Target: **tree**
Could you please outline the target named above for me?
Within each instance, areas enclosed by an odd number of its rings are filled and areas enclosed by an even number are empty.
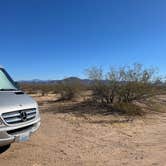
[[[105,75],[102,70],[101,67],[93,67],[89,69],[88,68],[86,73],[88,76],[88,78],[92,80],[92,89],[94,93],[94,95],[93,99],[96,99],[94,100],[103,104],[112,104],[116,102],[127,102],[127,103],[131,102],[135,100],[139,100],[147,97],[153,94],[153,92],[152,83],[155,82],[155,72],[154,68],[148,68],[146,69],[140,64],[135,63],[133,66],[124,66],[117,69],[111,67],[109,73],[108,71]]]

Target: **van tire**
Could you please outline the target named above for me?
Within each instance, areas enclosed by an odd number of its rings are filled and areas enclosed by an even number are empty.
[[[0,153],[2,153],[6,151],[8,149],[9,149],[11,144],[6,144],[8,145],[1,146],[0,149]]]

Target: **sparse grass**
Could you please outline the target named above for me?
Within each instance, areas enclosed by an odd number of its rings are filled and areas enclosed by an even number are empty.
[[[142,110],[142,108],[132,103],[117,103],[113,105],[113,108],[115,112],[126,115],[131,116],[142,116],[146,113]]]
[[[166,111],[166,101],[164,100],[162,100],[158,97],[153,97],[151,98],[146,101],[145,102],[149,109],[150,110],[156,112],[166,112],[165,109]]]

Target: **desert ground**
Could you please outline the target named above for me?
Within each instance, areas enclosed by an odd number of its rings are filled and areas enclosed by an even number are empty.
[[[166,104],[166,96],[158,96],[158,102],[162,105],[161,110],[163,111],[157,112],[153,111],[144,117],[139,117],[131,118],[114,114],[100,114],[96,113],[90,114],[93,108],[89,107],[87,114],[84,110],[88,108],[76,101],[62,103],[48,102],[52,97],[36,97],[40,104],[41,122],[41,126],[38,132],[34,134],[28,142],[11,144],[10,148],[0,154],[0,165],[5,166],[141,166],[166,166],[166,113],[164,109]],[[79,112],[83,109],[82,113]]]

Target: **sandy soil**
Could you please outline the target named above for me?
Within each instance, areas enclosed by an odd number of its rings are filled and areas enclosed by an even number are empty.
[[[166,113],[158,113],[149,115],[144,119],[139,118],[133,121],[124,121],[124,117],[118,118],[111,115],[105,116],[95,115],[93,116],[87,115],[83,117],[75,115],[71,113],[53,113],[53,107],[51,107],[51,111],[44,111],[47,109],[49,110],[49,106],[47,105],[41,107],[42,124],[39,131],[31,137],[30,141],[18,144],[18,143],[13,144],[8,150],[0,155],[0,165],[5,166],[71,166],[135,166],[165,166],[166,162],[165,158],[166,152]]]

